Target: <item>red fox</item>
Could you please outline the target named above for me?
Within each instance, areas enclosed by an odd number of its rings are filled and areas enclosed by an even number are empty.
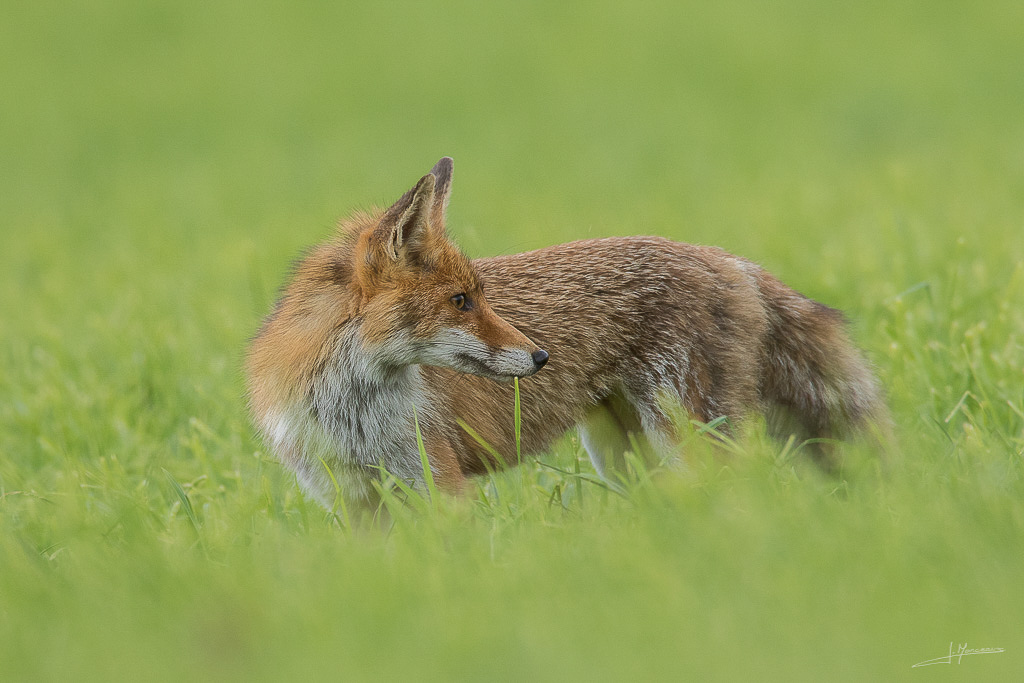
[[[794,292],[756,264],[717,248],[676,243],[656,236],[583,240],[515,255],[469,260],[445,233],[454,162],[447,156],[389,209],[356,214],[341,224],[335,236],[300,260],[273,311],[251,343],[246,362],[250,407],[263,437],[308,492],[329,506],[335,495],[334,476],[348,499],[371,499],[382,469],[421,486],[425,479],[415,428],[420,428],[432,478],[440,489],[457,494],[469,477],[516,461],[512,378],[524,378],[521,384],[521,453],[538,454],[575,424],[596,469],[606,477],[619,467],[633,437],[666,451],[679,441],[666,399],[705,424],[723,415],[733,420],[760,409],[775,436],[808,439],[846,437],[884,416],[877,383],[864,359],[848,338],[842,313]],[[817,444],[817,457],[827,466],[829,454]]]

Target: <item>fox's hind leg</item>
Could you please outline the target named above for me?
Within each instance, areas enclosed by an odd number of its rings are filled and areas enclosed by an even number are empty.
[[[607,479],[612,472],[623,472],[625,468],[624,454],[630,447],[629,430],[610,407],[606,401],[602,401],[589,411],[578,427],[582,443],[599,475]]]

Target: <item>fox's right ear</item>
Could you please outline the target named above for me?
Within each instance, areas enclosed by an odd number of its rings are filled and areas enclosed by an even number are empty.
[[[431,209],[431,224],[438,228],[443,228],[445,224],[445,218],[450,196],[453,173],[453,159],[449,157],[442,157],[429,172],[436,178],[433,202]]]

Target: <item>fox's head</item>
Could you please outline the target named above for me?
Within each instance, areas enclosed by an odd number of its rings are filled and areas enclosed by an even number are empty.
[[[452,159],[443,158],[388,210],[358,214],[342,224],[335,238],[315,248],[299,262],[275,309],[251,343],[247,360],[248,384],[255,414],[275,416],[282,406],[313,391],[309,381],[327,366],[360,364],[364,372],[386,371],[417,364],[438,366],[502,381],[534,374],[546,363],[548,355],[489,306],[483,285],[473,264],[445,235],[444,224],[452,177]],[[277,429],[268,422],[264,429]]]
[[[353,322],[358,322],[363,346],[386,363],[397,365],[421,364],[438,366],[498,380],[532,375],[545,364],[549,355],[493,310],[488,303],[484,286],[472,263],[445,234],[445,214],[451,190],[453,162],[446,156],[383,214],[367,217],[351,228],[353,243],[349,289],[355,296]]]

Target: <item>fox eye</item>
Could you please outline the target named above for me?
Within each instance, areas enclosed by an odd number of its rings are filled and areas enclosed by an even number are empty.
[[[466,298],[464,294],[456,294],[450,298],[451,303],[459,310],[464,310],[467,306],[467,302]]]

